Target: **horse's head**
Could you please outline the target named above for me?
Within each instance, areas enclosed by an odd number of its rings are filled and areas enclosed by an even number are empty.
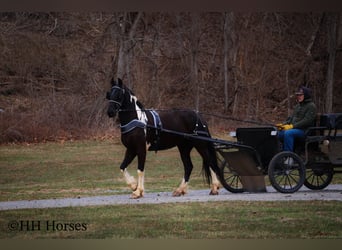
[[[111,91],[107,92],[106,98],[109,100],[109,104],[108,108],[107,113],[109,117],[115,117],[115,116],[121,107],[123,103],[125,94],[125,89],[124,87],[121,79],[118,79],[116,82],[113,78],[111,81],[112,88],[111,86]]]

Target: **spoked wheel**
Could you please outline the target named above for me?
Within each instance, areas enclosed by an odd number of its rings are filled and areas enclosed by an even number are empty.
[[[306,171],[306,178],[304,182],[304,185],[308,188],[314,190],[319,190],[323,189],[328,186],[331,182],[333,177],[334,172],[332,168],[331,167],[323,166],[313,166],[312,168],[308,168]]]
[[[244,192],[243,185],[242,187],[241,177],[233,170],[229,167],[228,163],[224,160],[223,160],[220,167],[221,173],[223,179],[220,180],[224,188],[233,193],[240,193]]]
[[[295,153],[286,151],[287,152],[281,152],[275,155],[272,159],[269,164],[268,171],[269,178],[272,185],[276,190],[282,193],[292,193],[298,191],[302,186],[305,180],[305,167],[303,162],[301,158]]]

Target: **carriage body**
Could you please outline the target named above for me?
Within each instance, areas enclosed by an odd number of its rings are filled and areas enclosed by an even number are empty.
[[[295,192],[301,188],[303,184],[310,189],[316,190],[324,188],[329,185],[332,180],[334,174],[342,172],[342,113],[337,113],[333,114],[324,114],[319,116],[318,126],[309,128],[305,139],[295,141],[295,152],[285,152],[281,151],[281,141],[278,139],[276,127],[258,127],[238,128],[234,134],[237,139],[237,143],[233,146],[226,144],[216,144],[216,148],[221,170],[223,176],[222,185],[228,190],[232,192],[241,192],[248,191],[255,192],[266,191],[264,178],[267,174],[272,186],[278,191],[284,193],[291,193]]]

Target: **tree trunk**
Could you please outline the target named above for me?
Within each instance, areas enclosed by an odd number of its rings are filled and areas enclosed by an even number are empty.
[[[200,32],[199,23],[200,19],[199,17],[199,13],[193,12],[191,15],[192,20],[191,37],[191,86],[193,86],[195,94],[195,109],[199,111],[200,95],[200,84],[198,76],[198,54],[199,40]]]
[[[229,100],[228,93],[228,52],[228,39],[229,33],[228,28],[229,30],[228,15],[230,14],[226,13],[225,12],[224,25],[224,111],[227,112],[228,106],[228,98]]]
[[[223,52],[224,56],[223,58],[224,62],[223,64],[224,68],[223,73],[224,71],[224,111],[227,112],[229,107],[229,78],[234,79],[234,76],[229,77],[229,71],[233,73],[233,69],[235,68],[236,54],[237,51],[235,42],[234,21],[234,14],[230,12],[231,13],[225,13],[224,16],[224,50]]]
[[[333,110],[332,105],[333,107],[333,93],[334,73],[335,63],[337,44],[337,25],[339,14],[335,13],[327,14],[328,39],[328,49],[329,57],[328,62],[327,77],[326,82],[327,80],[326,99],[326,112],[332,112]]]
[[[123,13],[123,16],[119,23],[120,23],[120,40],[119,44],[120,44],[118,55],[117,70],[116,74],[117,78],[122,78],[127,77],[127,84],[131,89],[132,85],[130,67],[133,56],[133,50],[135,43],[135,37],[138,24],[142,16],[142,12],[140,12],[135,15],[132,13]]]

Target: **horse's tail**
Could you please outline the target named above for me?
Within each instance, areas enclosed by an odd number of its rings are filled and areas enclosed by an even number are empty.
[[[207,159],[203,162],[203,166],[204,174],[206,180],[209,185],[212,183],[212,178],[210,168],[215,172],[220,181],[222,180],[222,176],[219,166],[218,168],[218,164],[216,152],[214,144],[211,140],[206,142],[207,153],[208,159]],[[197,121],[196,125],[197,133],[206,137],[211,138],[211,134],[210,134],[208,126],[206,122],[201,116],[198,112],[197,115]]]
[[[207,147],[209,155],[209,164],[203,164],[204,173],[208,184],[210,185],[212,181],[212,173],[210,170],[210,168],[215,172],[220,181],[221,181],[221,174],[222,176],[219,166],[218,168],[218,164],[216,152],[213,142],[208,142]]]

